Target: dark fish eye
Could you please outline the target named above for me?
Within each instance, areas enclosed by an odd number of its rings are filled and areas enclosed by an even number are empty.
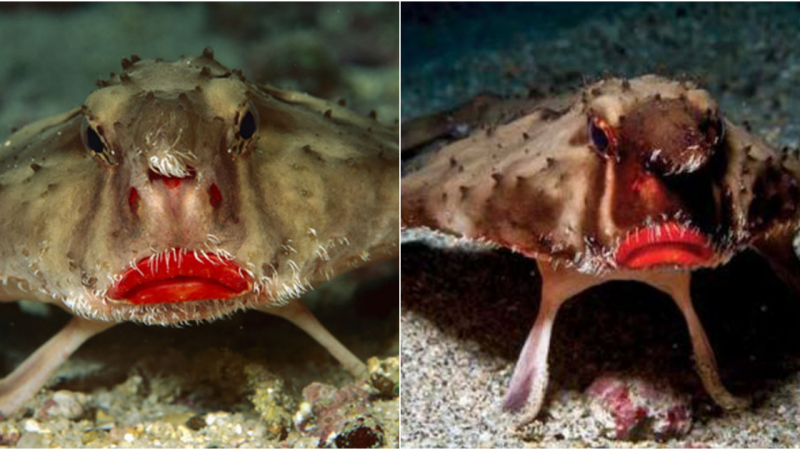
[[[86,126],[85,136],[86,144],[89,149],[96,153],[101,153],[106,149],[102,141],[97,133],[92,126]]]
[[[614,152],[615,139],[613,134],[613,130],[609,124],[604,120],[599,118],[594,117],[589,119],[589,135],[591,142],[596,150],[603,156],[606,157],[611,156]]]
[[[240,123],[239,128],[239,134],[242,139],[247,140],[253,137],[257,129],[255,118],[252,112],[248,110]]]
[[[590,124],[590,133],[592,141],[596,148],[602,152],[605,153],[607,149],[609,142],[605,132],[592,121]]]
[[[725,132],[724,123],[722,119],[717,119],[711,121],[706,132],[708,138],[712,145],[718,145],[722,141]]]
[[[725,129],[724,124],[724,120],[715,113],[709,110],[698,125],[699,131],[704,134],[708,143],[712,146],[718,145],[724,137]]]
[[[92,153],[94,157],[98,159],[105,164],[112,166],[117,165],[113,150],[110,151],[101,137],[102,129],[98,127],[97,129],[89,123],[88,119],[84,119],[83,123],[81,136],[84,146]]]

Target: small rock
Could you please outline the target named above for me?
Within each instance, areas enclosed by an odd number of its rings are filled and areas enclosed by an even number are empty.
[[[688,396],[678,394],[666,385],[656,385],[649,381],[638,378],[627,378],[617,375],[604,375],[595,380],[587,390],[591,410],[610,438],[629,440],[648,439],[662,440],[686,435],[692,427],[692,413]]]
[[[186,421],[185,425],[191,430],[198,431],[206,427],[206,421],[200,416],[194,415]]]
[[[312,435],[319,438],[318,447],[360,446],[381,445],[383,441],[383,431],[375,419],[366,414],[366,405],[370,394],[358,383],[352,383],[338,390],[332,386],[315,382],[306,387],[303,391],[303,395],[306,401],[301,404],[294,418],[295,425],[298,431],[304,435]]]
[[[16,444],[16,448],[43,448],[42,435],[38,433],[34,432],[28,432],[21,437]]]
[[[265,434],[266,438],[284,440],[292,428],[292,412],[295,407],[295,403],[285,391],[284,382],[281,378],[269,372],[261,366],[251,364],[245,367],[245,374],[254,392],[251,400],[266,426]]]
[[[61,390],[54,393],[35,414],[36,418],[42,420],[50,418],[63,417],[70,420],[76,420],[84,416],[85,410],[83,405],[87,399],[84,394]]]
[[[41,428],[39,422],[34,419],[26,419],[23,423],[23,427],[26,432],[30,432],[37,433],[41,431]]]
[[[20,438],[20,433],[19,429],[15,426],[11,424],[0,422],[0,446],[13,446]]]
[[[105,432],[100,431],[96,430],[89,430],[83,434],[81,438],[81,442],[83,446],[87,446],[91,444],[100,439]]]
[[[225,426],[230,423],[231,419],[231,414],[227,412],[221,411],[214,412],[206,413],[205,420],[207,426],[213,426],[215,425],[220,427]]]
[[[120,426],[116,427],[109,432],[109,437],[116,441],[123,441],[129,443],[133,443],[144,431],[143,427],[139,426],[129,426]]]
[[[370,358],[367,362],[368,374],[367,379],[371,389],[375,390],[379,396],[389,399],[393,398],[399,395],[399,358],[395,356],[380,360],[376,357]]]
[[[356,419],[356,421],[346,423],[344,429],[338,434],[334,440],[335,448],[376,448],[382,446],[384,442],[383,430],[372,417],[368,416]]]
[[[101,409],[97,409],[95,419],[96,428],[106,430],[110,430],[116,426],[115,422],[115,418],[107,413]]]
[[[181,413],[177,413],[167,414],[160,417],[160,421],[171,424],[174,428],[185,423],[196,416],[191,412],[185,412]]]

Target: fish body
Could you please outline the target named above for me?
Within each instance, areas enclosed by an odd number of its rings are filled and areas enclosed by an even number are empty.
[[[541,409],[547,382],[547,355],[552,325],[561,304],[587,288],[617,279],[644,282],[670,295],[683,314],[691,335],[698,371],[709,394],[723,407],[738,408],[745,403],[727,392],[718,378],[713,352],[692,306],[689,284],[692,270],[717,267],[748,248],[759,251],[794,288],[800,271],[790,243],[797,230],[800,189],[798,160],[776,150],[726,118],[708,92],[691,83],[649,75],[631,79],[608,79],[589,86],[574,94],[542,102],[512,100],[509,107],[486,96],[451,114],[416,121],[420,129],[413,133],[415,144],[440,140],[438,147],[419,170],[407,174],[402,181],[402,221],[404,227],[426,227],[467,238],[496,244],[536,260],[542,277],[542,300],[536,322],[522,351],[504,405],[511,411],[524,411],[524,421],[532,420]],[[466,129],[472,132],[452,139],[453,130]]]
[[[397,130],[335,104],[303,94],[255,84],[218,63],[209,48],[199,57],[185,57],[173,62],[123,59],[123,72],[99,84],[81,107],[24,127],[0,145],[0,301],[32,300],[56,305],[77,316],[52,342],[52,353],[68,354],[93,334],[123,320],[165,325],[217,319],[238,310],[255,308],[287,317],[336,349],[331,351],[355,374],[364,366],[301,308],[298,298],[315,286],[352,269],[394,257],[397,253],[398,225],[398,165]],[[24,388],[20,376],[45,378],[64,358],[35,356],[0,382],[0,412],[13,413],[36,382]]]

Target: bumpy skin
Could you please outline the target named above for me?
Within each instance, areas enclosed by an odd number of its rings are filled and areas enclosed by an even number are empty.
[[[402,222],[404,227],[426,227],[475,239],[493,242],[536,259],[543,284],[538,316],[522,350],[503,406],[509,410],[522,412],[523,423],[534,419],[543,404],[547,383],[547,358],[552,328],[559,306],[583,290],[615,279],[643,282],[671,296],[685,318],[692,342],[697,371],[709,395],[722,406],[733,410],[747,403],[731,395],[720,382],[712,347],[694,310],[690,292],[691,270],[723,264],[738,252],[752,247],[763,254],[783,278],[799,291],[800,268],[790,242],[797,231],[800,194],[800,164],[722,117],[710,95],[690,83],[649,76],[628,80],[611,79],[596,83],[573,95],[537,104],[525,99],[512,101],[510,107],[487,96],[445,116],[416,120],[404,135],[413,136],[412,143],[439,148],[422,168],[402,179]],[[474,130],[467,137],[459,136],[466,129]]]
[[[0,145],[0,271],[2,300],[28,299],[57,304],[81,316],[106,321],[136,321],[162,324],[213,318],[246,307],[278,305],[347,270],[396,255],[398,228],[398,162],[397,131],[331,103],[305,95],[256,85],[218,63],[210,52],[170,63],[158,61],[123,61],[124,72],[101,84],[81,108],[25,127]],[[252,280],[248,293],[234,299],[136,305],[109,296],[121,273],[143,258],[158,255],[162,262],[194,257],[194,252],[212,253],[239,266]],[[252,114],[258,130],[246,140],[239,134],[247,111]],[[103,152],[93,151],[86,137],[87,126],[96,132],[103,145]],[[166,186],[169,178],[184,177],[177,189]]]
[[[81,108],[25,127],[0,146],[0,301],[33,300],[57,305],[76,315],[68,325],[0,381],[0,417],[14,413],[44,385],[49,377],[85,340],[123,320],[163,325],[214,319],[240,309],[253,308],[286,318],[311,335],[355,377],[365,373],[365,365],[322,327],[297,298],[312,287],[353,268],[395,257],[398,249],[398,161],[397,130],[382,125],[373,117],[362,117],[336,105],[306,95],[255,85],[217,62],[208,48],[201,57],[183,58],[175,62],[123,60],[123,73],[102,82]]]
[[[609,79],[589,87],[576,95],[507,115],[506,122],[484,124],[469,136],[446,145],[432,157],[424,169],[410,174],[402,180],[402,222],[407,227],[424,226],[478,239],[492,241],[537,258],[552,259],[586,273],[600,273],[617,267],[613,257],[622,239],[635,230],[660,222],[674,221],[708,235],[716,249],[716,257],[706,265],[720,264],[756,239],[793,227],[799,192],[797,180],[797,162],[779,154],[757,138],[724,119],[724,134],[716,145],[706,141],[708,130],[699,130],[708,116],[710,124],[720,116],[716,103],[703,91],[688,83],[646,76],[630,80]],[[590,136],[589,122],[598,118],[612,128],[618,142],[614,156],[598,151]],[[566,106],[556,111],[552,103]]]

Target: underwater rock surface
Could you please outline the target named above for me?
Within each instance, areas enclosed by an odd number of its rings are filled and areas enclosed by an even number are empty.
[[[398,446],[399,391],[387,397],[372,385],[377,373],[398,379],[396,358],[370,359],[372,370],[361,380],[355,380],[303,332],[277,318],[257,313],[246,313],[212,323],[176,329],[125,324],[105,333],[102,338],[89,341],[58,371],[52,382],[18,413],[0,423],[0,446],[34,445],[38,447],[208,447],[274,447],[279,446],[316,447],[321,437],[304,429],[295,418],[302,409],[303,392],[318,385],[360,392],[357,410],[347,414],[345,420],[330,429],[332,434],[345,436],[360,418],[381,429],[380,446]],[[356,355],[390,355],[398,353],[396,294],[379,296],[374,289],[354,292],[346,277],[338,286],[325,286],[318,292],[317,315]],[[15,329],[2,328],[2,340],[20,344],[8,349],[14,356],[3,361],[15,362],[48,336],[48,328],[57,329],[67,318],[58,311],[45,318],[23,312],[15,305],[3,305],[0,310]],[[397,279],[391,266],[379,285],[396,292]],[[385,305],[382,313],[366,312],[362,302]],[[13,333],[32,329],[26,339],[16,338]]]

